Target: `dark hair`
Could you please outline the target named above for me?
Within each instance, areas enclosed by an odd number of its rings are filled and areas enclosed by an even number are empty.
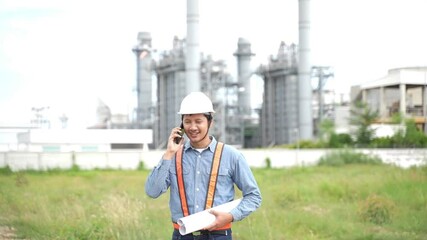
[[[207,118],[208,122],[211,122],[213,119],[213,115],[210,113],[203,113],[203,115]],[[182,115],[181,116],[181,120],[183,120],[184,116],[185,115],[194,115],[192,114],[184,114]]]
[[[209,122],[212,121],[213,117],[214,116],[210,113],[206,113],[204,114]]]

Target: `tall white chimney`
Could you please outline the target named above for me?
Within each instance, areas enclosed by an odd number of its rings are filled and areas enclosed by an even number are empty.
[[[298,91],[299,107],[298,105],[299,113],[298,123],[299,133],[299,139],[304,140],[311,140],[313,136],[312,100],[311,71],[310,50],[310,0],[299,0],[299,45],[298,84]]]
[[[186,90],[187,94],[194,91],[201,91],[200,82],[200,64],[199,29],[199,0],[187,0],[187,28],[186,49],[186,53],[185,57],[186,63],[185,62],[186,70]]]

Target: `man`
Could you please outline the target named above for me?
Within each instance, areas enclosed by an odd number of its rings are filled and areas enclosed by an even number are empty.
[[[152,171],[148,177],[145,187],[146,194],[155,199],[165,192],[170,188],[170,199],[169,203],[174,230],[172,239],[215,239],[228,240],[232,239],[231,230],[231,223],[242,220],[261,205],[261,194],[251,170],[243,155],[231,146],[220,143],[212,136],[208,136],[209,130],[213,123],[213,106],[211,100],[204,94],[200,92],[192,92],[183,99],[179,113],[182,120],[182,127],[189,141],[185,141],[180,134],[181,128],[173,128],[169,136],[167,148],[160,162]],[[180,235],[177,223],[178,219],[234,200],[234,184],[242,191],[242,200],[238,206],[229,212],[210,211],[215,217],[215,221],[204,229],[187,235]]]

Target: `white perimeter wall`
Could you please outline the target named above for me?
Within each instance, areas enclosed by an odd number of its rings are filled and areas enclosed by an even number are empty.
[[[128,170],[137,169],[141,160],[146,168],[151,169],[156,166],[164,152],[162,151],[114,151],[112,152],[85,152],[63,153],[23,152],[0,152],[0,168],[9,167],[14,171],[25,170],[69,169],[75,164],[81,169],[87,170],[96,168],[101,169],[124,169]],[[257,168],[266,166],[266,159],[269,158],[273,168],[280,168],[298,166],[308,166],[315,165],[323,155],[329,152],[338,151],[330,149],[304,150],[280,150],[276,149],[272,150],[259,150],[243,149],[242,152],[246,158],[250,166]],[[357,149],[356,151],[360,152],[381,158],[383,162],[405,168],[427,164],[427,149]]]

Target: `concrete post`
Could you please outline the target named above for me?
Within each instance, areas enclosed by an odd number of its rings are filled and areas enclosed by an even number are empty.
[[[403,120],[406,116],[406,85],[404,84],[400,84],[400,112],[403,118]]]
[[[384,119],[385,118],[387,114],[386,110],[385,97],[385,89],[382,85],[382,87],[380,87],[379,92],[380,90],[379,99],[380,103],[379,105],[380,109],[379,110],[380,114],[380,118]]]
[[[423,102],[423,108],[424,124],[424,133],[427,134],[427,85],[426,85],[422,88]],[[426,78],[427,73],[424,73],[424,74]]]

